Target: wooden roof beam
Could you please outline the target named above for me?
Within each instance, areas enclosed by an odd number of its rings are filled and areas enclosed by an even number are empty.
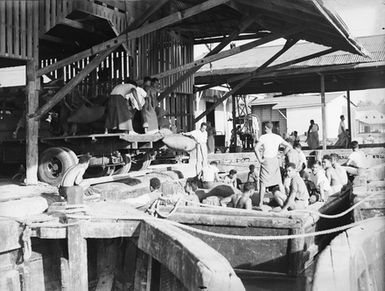
[[[243,20],[237,29],[230,35],[226,38],[205,56],[206,57],[217,54],[219,52],[231,42],[241,33],[255,21],[254,16],[250,16]],[[203,65],[199,65],[201,66],[197,66],[190,69],[175,82],[169,87],[164,90],[158,97],[158,101],[161,101],[171,93],[178,87],[188,78],[199,70]]]
[[[220,104],[233,94],[235,93],[250,81],[252,80],[253,76],[257,74],[262,71],[277,59],[295,44],[298,40],[299,39],[288,39],[282,49],[275,54],[268,60],[254,71],[254,72],[250,74],[223,96],[209,108],[204,112],[194,119],[194,123],[198,122],[200,120],[212,111]]]
[[[233,40],[248,40],[260,38],[267,36],[272,32],[267,31],[263,31],[263,32],[252,33],[241,35],[240,35],[235,39]],[[194,44],[202,44],[217,43],[222,41],[224,37],[228,37],[226,36],[222,36],[220,37],[202,38],[198,38],[194,40]]]
[[[67,65],[103,51],[111,47],[116,47],[120,45],[128,40],[136,38],[178,22],[223,4],[230,0],[207,0],[207,1],[182,11],[175,12],[170,15],[139,28],[127,33],[122,34],[117,37],[101,43],[81,52],[38,70],[36,75],[40,76]]]
[[[202,66],[206,64],[246,51],[258,46],[265,44],[280,38],[284,38],[290,35],[300,32],[304,28],[300,28],[296,27],[298,28],[293,28],[286,31],[282,33],[273,33],[265,37],[231,49],[221,52],[211,56],[202,58],[176,68],[167,71],[153,76],[159,78],[163,78],[168,76],[174,74],[181,72],[194,67]]]
[[[58,37],[46,34],[43,34],[39,36],[39,39],[42,40],[55,43],[64,45],[73,46],[74,44],[75,43],[68,40]]]
[[[77,85],[89,74],[110,54],[117,48],[113,47],[99,53],[86,67],[85,67],[63,87],[45,104],[36,111],[30,118],[41,118],[45,114],[59,102]]]
[[[102,37],[106,39],[107,35],[102,33],[98,30],[96,30],[93,26],[89,25],[87,25],[79,21],[74,20],[66,18],[63,18],[58,24],[69,26],[69,27],[81,30],[83,30]]]

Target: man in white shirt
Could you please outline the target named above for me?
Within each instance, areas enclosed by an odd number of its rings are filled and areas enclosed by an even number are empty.
[[[220,182],[219,174],[219,170],[217,167],[217,162],[213,161],[210,164],[203,167],[201,172],[198,177],[200,179],[202,183],[202,187],[205,189],[210,189],[218,185],[217,181],[218,182]]]
[[[281,145],[285,147],[285,151],[284,154],[286,155],[288,151],[292,148],[290,144],[284,140],[279,135],[272,133],[273,126],[272,122],[265,123],[265,128],[266,134],[263,134],[260,138],[254,149],[257,158],[261,166],[260,173],[260,189],[259,206],[261,207],[263,204],[263,200],[265,193],[267,187],[275,186],[278,185],[281,193],[285,193],[284,187],[283,187],[281,175],[278,158],[278,154],[279,146]]]
[[[348,158],[348,159],[343,165],[347,173],[351,175],[356,176],[358,175],[360,169],[367,169],[367,160],[365,154],[365,153],[360,150],[359,151],[359,146],[357,141],[352,141],[351,146],[353,151]]]
[[[207,125],[204,121],[199,128],[199,129],[189,132],[185,133],[182,133],[183,135],[192,137],[196,142],[197,143],[197,147],[195,151],[191,152],[191,156],[189,156],[193,159],[196,158],[196,173],[199,174],[203,168],[207,165],[208,154],[207,149],[207,141],[208,137],[206,129],[207,129]],[[195,158],[194,156],[195,153]]]

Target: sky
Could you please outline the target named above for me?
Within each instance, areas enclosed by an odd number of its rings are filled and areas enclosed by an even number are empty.
[[[325,3],[332,8],[339,14],[353,36],[361,36],[368,35],[385,34],[385,0],[324,0]],[[25,84],[25,67],[18,67],[16,68],[12,68],[0,69],[0,87],[21,85]],[[353,100],[357,102],[362,99],[370,97],[374,103],[377,103],[385,97],[385,89],[379,89],[377,90],[353,91],[351,95]],[[194,54],[196,58],[205,54],[209,51],[204,45],[194,47]],[[270,45],[276,45],[284,42],[278,41],[274,43],[270,43]]]

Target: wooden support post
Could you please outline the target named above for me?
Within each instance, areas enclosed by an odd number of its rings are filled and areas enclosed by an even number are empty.
[[[72,56],[45,67],[38,71],[38,76],[46,74],[50,72],[58,69],[64,66],[101,52],[106,50],[113,46],[118,46],[127,41],[133,39],[137,38],[154,31],[159,30],[167,26],[171,25],[220,5],[229,2],[229,0],[209,0],[199,4],[185,10],[176,12],[170,15],[127,33],[122,34],[117,37],[96,45],[88,49],[78,53]]]
[[[68,219],[68,223],[73,225],[69,226],[67,231],[68,245],[68,260],[69,276],[70,280],[69,285],[69,290],[88,291],[88,275],[87,252],[87,240],[83,237],[80,224],[74,224],[79,220],[73,219]],[[74,203],[68,202],[69,205]]]
[[[322,132],[323,136],[322,138],[323,144],[322,148],[324,149],[322,150],[326,150],[326,146],[327,130],[326,110],[325,91],[325,86],[324,75],[322,74],[320,75],[320,79],[321,85],[320,83],[321,91],[321,104],[322,122]]]
[[[29,27],[33,42],[32,48],[33,54],[33,59],[27,62],[26,68],[27,86],[28,93],[27,96],[26,121],[26,179],[25,181],[27,185],[37,184],[38,180],[37,178],[38,162],[38,135],[39,121],[37,120],[28,118],[29,115],[34,113],[38,109],[39,103],[40,78],[37,77],[37,70],[39,66],[38,39],[38,2],[32,3],[33,7],[32,6],[34,17],[30,27]]]
[[[69,266],[69,270],[70,286],[69,290],[88,291],[88,278],[87,255],[87,244],[86,239],[82,237],[80,225],[73,225],[68,227],[68,244]],[[73,220],[68,223],[74,223]]]
[[[233,129],[234,137],[233,135],[234,140],[233,141],[234,150],[235,152],[237,144],[236,131],[236,96],[237,95],[233,94],[232,101],[232,119]]]
[[[78,84],[90,73],[111,53],[117,48],[114,46],[96,56],[86,67],[73,78],[62,88],[45,104],[35,112],[32,117],[36,117],[39,118],[46,113],[59,102]]]
[[[348,125],[348,129],[350,134],[349,135],[349,144],[352,140],[352,136],[353,132],[352,131],[351,114],[351,102],[350,93],[350,89],[348,89],[347,92],[347,109]]]
[[[249,17],[243,21],[240,25],[238,29],[237,29],[230,35],[226,38],[205,56],[205,58],[216,54],[222,50],[224,48],[232,41],[242,32],[248,27],[255,21],[255,17]],[[169,87],[164,90],[158,97],[158,101],[160,101],[167,97],[170,94],[192,75],[198,71],[203,65],[203,64],[193,67],[186,72],[175,82]]]

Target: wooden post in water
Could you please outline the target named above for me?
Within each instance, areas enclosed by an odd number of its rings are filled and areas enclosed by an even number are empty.
[[[320,83],[321,89],[321,102],[322,120],[322,127],[323,143],[323,147],[322,145],[323,150],[326,150],[327,129],[326,110],[325,91],[325,84],[324,75],[322,74],[320,75],[320,79],[321,85]]]
[[[67,234],[68,246],[68,258],[69,276],[70,280],[69,285],[69,290],[88,291],[88,276],[87,253],[87,243],[86,239],[82,235],[81,228],[80,224],[75,224],[77,220],[71,218],[67,220],[69,224],[74,224],[69,226]],[[74,204],[75,201],[79,202],[78,199],[73,199],[68,200],[68,205]],[[71,192],[78,192],[77,189]]]

